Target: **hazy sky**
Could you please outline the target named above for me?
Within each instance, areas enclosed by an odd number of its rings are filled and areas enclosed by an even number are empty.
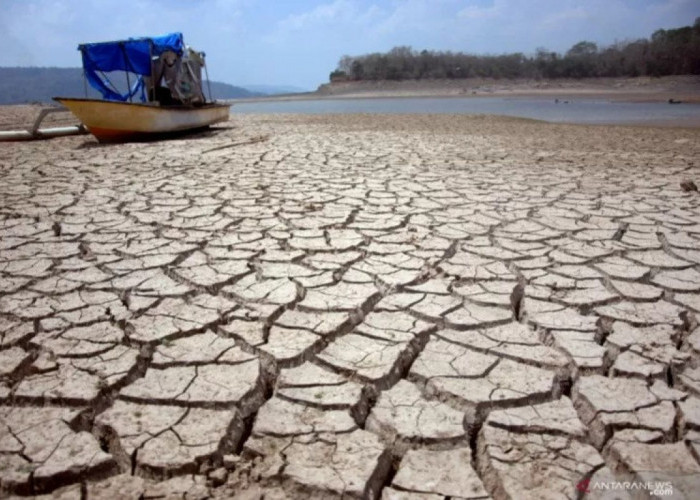
[[[388,50],[397,45],[409,45],[416,49],[450,50],[476,53],[533,52],[539,46],[562,52],[577,42],[586,39],[605,45],[615,41],[649,36],[656,29],[690,25],[700,14],[700,1],[696,0],[99,0],[0,0],[0,66],[80,66],[80,59],[76,47],[79,43],[182,31],[187,43],[207,53],[211,79],[237,84],[293,85],[312,90],[325,81],[341,56]]]

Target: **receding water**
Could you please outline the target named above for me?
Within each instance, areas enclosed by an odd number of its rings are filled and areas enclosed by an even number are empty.
[[[670,123],[700,126],[700,104],[674,104],[654,102],[638,103],[588,99],[569,99],[567,103],[561,98],[557,104],[554,98],[503,98],[487,97],[449,98],[381,98],[321,99],[239,102],[232,107],[233,114],[268,113],[324,114],[331,113],[377,113],[400,114],[406,113],[469,114],[482,114],[510,116],[557,122],[587,124],[637,124]]]

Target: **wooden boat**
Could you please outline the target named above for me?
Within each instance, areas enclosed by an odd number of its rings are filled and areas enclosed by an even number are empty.
[[[201,129],[215,123],[228,121],[230,104],[207,103],[199,106],[161,106],[156,103],[135,103],[77,98],[54,98],[60,103],[70,110],[90,132],[101,142],[116,142],[160,137],[165,134]]]
[[[205,98],[202,82],[202,68],[206,70],[204,53],[195,51],[185,45],[181,33],[172,33],[162,36],[83,44],[78,47],[82,55],[86,98],[58,97],[53,98],[69,109],[100,142],[110,142],[154,138],[167,134],[178,133],[205,128],[212,124],[228,120],[230,105],[213,102],[209,88],[209,99]],[[88,84],[101,93],[103,99],[92,99],[87,97]],[[121,90],[117,84],[113,72],[119,72],[117,76],[123,77]]]

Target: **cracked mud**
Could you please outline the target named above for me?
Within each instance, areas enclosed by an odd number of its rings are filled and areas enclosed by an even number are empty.
[[[0,147],[0,495],[64,498],[376,498],[391,499],[580,498],[579,481],[672,481],[675,498],[694,498],[700,481],[700,196],[681,190],[680,182],[699,175],[700,137],[695,130],[563,126],[497,118],[442,116],[234,117],[225,127],[192,137],[154,143],[103,146],[83,136]]]

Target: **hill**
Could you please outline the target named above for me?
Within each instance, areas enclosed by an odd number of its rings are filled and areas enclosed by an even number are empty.
[[[81,68],[31,67],[0,67],[0,104],[14,104],[32,102],[50,102],[53,96],[81,97],[85,96],[84,83]],[[263,94],[221,82],[211,81],[211,90],[215,99],[227,99],[253,97],[259,96]],[[99,93],[88,87],[88,97],[99,97]],[[205,94],[209,94],[205,85]]]

